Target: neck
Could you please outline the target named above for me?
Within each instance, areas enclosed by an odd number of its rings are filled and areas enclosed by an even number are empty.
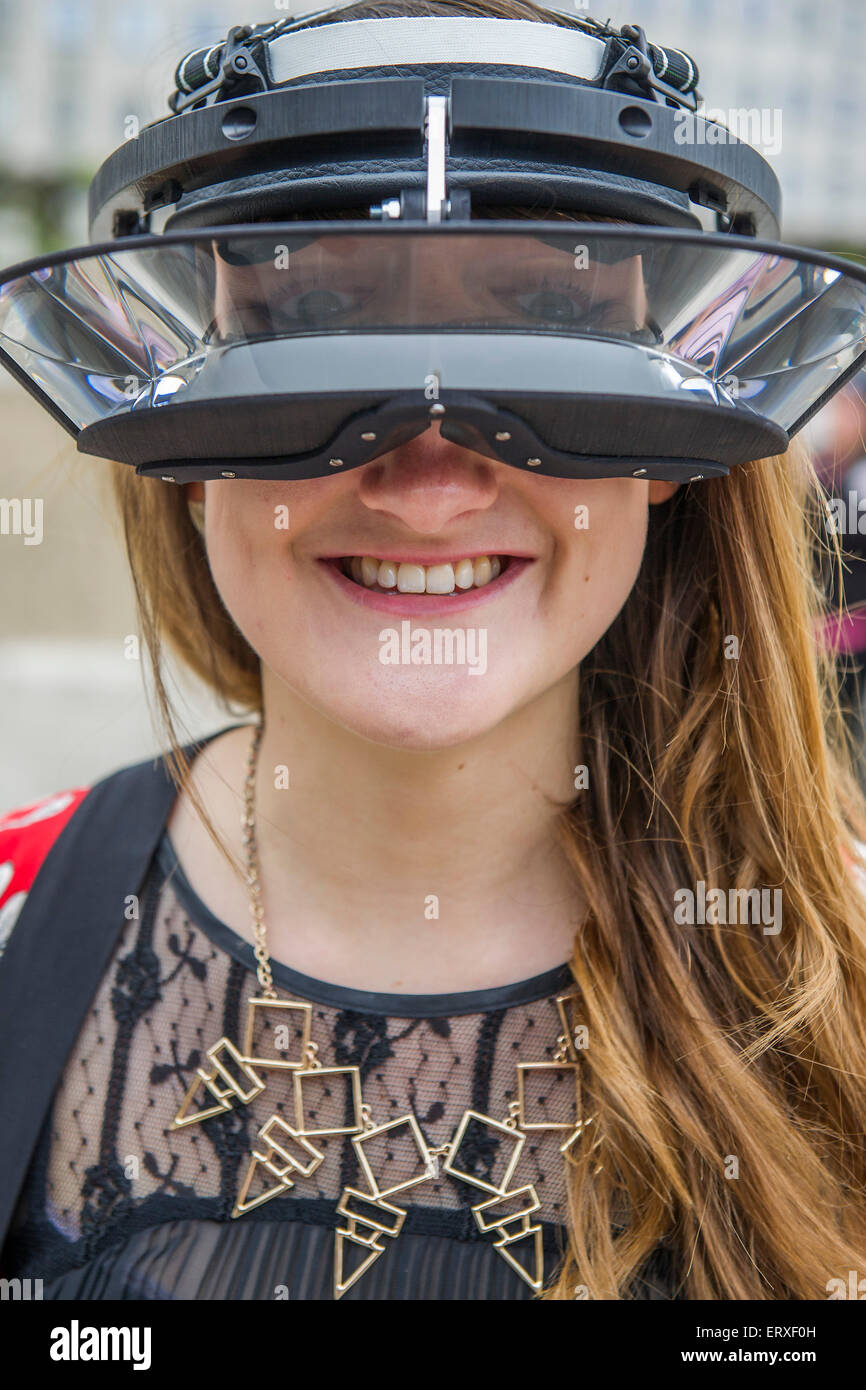
[[[370,742],[331,722],[265,671],[263,675],[264,731],[259,752],[255,802],[261,895],[269,955],[306,975],[353,988],[388,993],[446,993],[495,987],[540,974],[569,961],[584,907],[556,833],[560,811],[574,796],[576,677],[574,673],[484,735],[448,749],[402,750]],[[179,797],[167,825],[192,885],[214,912],[250,942],[253,937],[247,885],[230,868],[205,831],[187,796]],[[244,863],[240,824],[252,731],[240,727],[215,740],[196,761],[193,774],[198,794],[223,843]]]
[[[384,980],[413,992],[482,987],[539,973],[569,959],[579,914],[577,891],[554,834],[561,807],[572,799],[575,752],[576,676],[575,672],[481,737],[453,748],[415,751],[374,744],[333,723],[264,670],[264,727],[256,783],[257,835],[270,951],[278,960],[320,959],[319,970],[363,988],[385,988]]]

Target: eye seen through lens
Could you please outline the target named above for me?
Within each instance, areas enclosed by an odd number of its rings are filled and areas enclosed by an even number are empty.
[[[245,265],[242,245],[230,249],[228,261],[215,248],[216,314],[210,341],[223,343],[278,334],[378,328],[536,328],[575,333],[651,334],[638,254],[609,265],[587,258],[579,266],[566,238],[561,250],[525,237],[480,240],[471,236],[441,238],[418,236],[392,247],[363,245],[361,237],[332,237],[284,254],[271,242],[251,249]]]

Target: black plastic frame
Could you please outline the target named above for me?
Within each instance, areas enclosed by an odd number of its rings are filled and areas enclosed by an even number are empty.
[[[673,449],[701,422],[726,428],[711,458],[688,453],[657,455],[588,451],[582,455],[553,448],[526,419],[503,406],[494,396],[452,389],[440,393],[438,416],[425,400],[407,393],[379,404],[372,392],[373,405],[357,402],[330,438],[308,453],[243,456],[248,431],[238,428],[238,408],[259,411],[260,431],[273,433],[276,422],[288,427],[296,402],[287,404],[266,396],[161,406],[156,413],[164,437],[167,427],[175,450],[170,458],[141,459],[143,441],[152,449],[153,431],[147,413],[132,412],[93,423],[81,432],[81,451],[111,459],[122,458],[140,474],[180,482],[226,477],[290,479],[329,476],[328,456],[339,457],[342,472],[360,466],[423,432],[437,418],[443,436],[474,452],[520,468],[531,468],[530,458],[543,458],[540,474],[567,479],[638,475],[681,482],[725,474],[742,461],[784,452],[788,441],[784,429],[747,410],[726,410],[721,422],[719,408],[703,400],[673,405],[625,396],[582,397],[583,416],[591,433],[594,428],[610,436],[612,419],[620,425],[636,410],[640,427],[666,439]],[[203,438],[199,425],[204,419],[228,450],[218,457],[194,455]],[[522,401],[556,410],[562,398],[523,392]],[[496,429],[509,431],[509,443],[495,443]],[[363,444],[363,430],[374,430],[376,442]]]
[[[148,213],[158,207],[174,206],[184,194],[249,176],[248,200],[253,204],[268,172],[286,171],[306,155],[324,168],[334,159],[334,171],[304,187],[291,179],[284,183],[287,196],[309,206],[327,182],[337,203],[350,206],[358,201],[358,179],[363,176],[364,198],[390,196],[397,185],[422,178],[426,84],[423,78],[386,78],[370,80],[352,78],[276,89],[182,113],[151,124],[106,159],[90,183],[88,220],[92,233],[101,232],[117,211]],[[752,146],[729,133],[723,144],[686,145],[675,140],[676,121],[705,119],[660,103],[586,84],[459,75],[459,68],[450,79],[448,175],[450,186],[478,191],[492,178],[489,164],[497,161],[497,197],[506,197],[510,168],[516,185],[532,181],[538,192],[545,184],[537,165],[573,163],[575,173],[638,180],[681,193],[723,215],[752,220],[755,235],[779,235],[781,190],[773,168]],[[397,167],[400,159],[417,162],[417,169]]]

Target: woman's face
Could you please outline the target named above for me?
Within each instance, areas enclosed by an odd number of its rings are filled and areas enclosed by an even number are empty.
[[[346,729],[382,745],[417,750],[444,748],[478,737],[532,701],[540,700],[576,668],[617,616],[636,580],[645,544],[649,505],[669,498],[677,485],[629,478],[573,481],[531,475],[444,440],[435,424],[411,442],[343,475],[305,481],[220,480],[187,485],[188,498],[205,498],[206,541],[211,569],[224,604],[244,636],[279,682]],[[499,575],[479,557],[499,560]]]
[[[278,680],[337,723],[375,742],[411,750],[447,747],[484,734],[514,712],[544,696],[573,672],[620,611],[637,577],[645,544],[648,504],[667,498],[676,485],[632,479],[568,481],[529,474],[447,441],[435,423],[408,444],[343,474],[307,481],[227,480],[204,484],[207,547],[213,575],[225,605],[249,643]],[[639,255],[611,264],[583,263],[565,232],[563,250],[527,235],[492,240],[467,236],[365,240],[350,235],[318,238],[286,258],[265,239],[254,264],[238,265],[216,253],[215,328],[221,338],[334,327],[459,322],[586,326],[617,332],[641,329],[647,310]],[[189,486],[189,496],[203,495],[199,484]]]

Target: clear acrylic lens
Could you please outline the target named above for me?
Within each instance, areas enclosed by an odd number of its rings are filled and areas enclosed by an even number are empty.
[[[689,363],[688,381],[711,401],[736,400],[789,431],[866,351],[866,285],[859,275],[755,246],[731,245],[721,236],[567,231],[458,231],[427,228],[299,235],[279,226],[250,234],[204,231],[177,241],[169,237],[40,266],[0,286],[0,349],[78,429],[121,412],[183,401],[194,385],[196,400],[208,399],[210,363],[266,340],[355,334],[376,335],[477,332],[482,356],[485,334],[524,335],[528,361],[534,335],[626,342],[670,360],[670,382],[684,380],[674,362]],[[226,391],[226,362],[212,374],[215,399]],[[323,390],[353,390],[349,380],[323,383]],[[611,379],[609,389],[615,395],[623,384]],[[521,389],[520,379],[501,388]]]

